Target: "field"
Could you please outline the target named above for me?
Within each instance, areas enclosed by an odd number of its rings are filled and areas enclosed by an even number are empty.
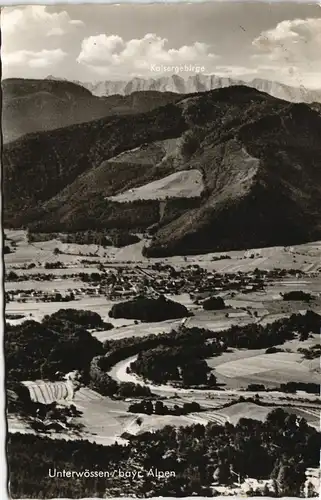
[[[237,295],[227,297],[228,304],[240,307],[245,304],[252,305],[259,309],[264,309],[268,304],[270,309],[276,308],[276,313],[286,312],[287,306],[282,303],[280,294],[286,291],[294,290],[298,288],[318,293],[321,289],[321,274],[316,272],[321,270],[321,242],[317,242],[293,247],[276,247],[243,251],[236,251],[226,252],[227,259],[215,260],[221,253],[217,254],[213,253],[186,257],[179,256],[162,259],[162,263],[171,265],[178,269],[191,265],[197,264],[210,271],[224,273],[250,272],[256,269],[270,270],[276,268],[301,270],[310,274],[303,278],[284,278],[284,280],[270,283],[263,294],[257,292]],[[142,254],[142,250],[145,243],[144,237],[140,242],[123,248],[109,247],[104,248],[98,245],[63,244],[58,240],[43,242],[28,243],[25,230],[5,230],[7,237],[17,245],[14,252],[5,256],[6,271],[14,270],[17,274],[29,277],[36,273],[47,274],[54,274],[57,278],[61,275],[98,272],[97,262],[112,266],[133,265],[160,262],[155,258],[147,259]],[[44,262],[62,262],[66,268],[52,270],[44,268]],[[53,254],[56,247],[63,253],[57,255]],[[35,264],[35,268],[29,269],[25,268],[31,263]],[[316,305],[321,311],[321,300]],[[82,264],[85,258],[88,264]]]
[[[67,303],[55,302],[36,302],[34,299],[24,303],[13,302],[9,302],[6,307],[6,312],[11,314],[16,313],[24,314],[27,316],[31,315],[33,319],[40,321],[45,315],[52,314],[62,308],[84,309],[88,309],[98,313],[107,321],[110,322],[110,319],[108,313],[111,308],[113,303],[105,298],[98,297],[96,298],[89,297]],[[129,322],[122,318],[119,322],[123,325]],[[113,320],[112,323],[117,325],[117,320]],[[30,288],[33,287],[32,281],[30,281]],[[16,287],[19,288],[19,282]],[[48,291],[50,286],[48,282]],[[51,282],[51,290],[53,288]]]
[[[241,418],[252,418],[252,419],[264,421],[269,412],[274,408],[272,407],[264,406],[260,406],[253,403],[243,402],[245,403],[237,403],[231,406],[221,409],[216,412],[223,417],[228,421],[233,424],[237,424]]]
[[[231,423],[236,425],[241,418],[250,418],[263,421],[265,420],[267,415],[276,407],[272,406],[261,406],[254,403],[243,402],[241,403],[237,403],[223,409],[215,411],[215,415],[220,416]],[[295,410],[288,407],[284,406],[282,409],[290,414],[293,413],[306,419],[309,424],[317,428],[319,427],[318,410],[301,409],[295,408]],[[204,414],[206,417],[207,413]]]
[[[171,139],[167,139],[153,142],[153,143],[144,144],[141,146],[130,149],[121,153],[109,160],[110,163],[117,163],[126,165],[131,164],[147,165],[152,167],[166,156],[175,154],[177,150],[178,143],[178,139],[175,138]]]
[[[150,323],[144,323],[134,324],[131,320],[127,320],[129,324],[125,326],[116,328],[112,330],[104,331],[97,331],[92,333],[92,335],[102,342],[108,339],[120,339],[133,336],[142,337],[152,334],[156,334],[169,333],[173,328],[177,328],[180,324],[182,320],[170,320],[162,322]],[[118,322],[124,322],[125,320],[119,318]],[[112,324],[116,321],[112,319]]]
[[[72,401],[74,396],[74,392],[73,387],[71,383],[67,381],[55,382],[46,382],[41,380],[39,381],[27,381],[23,384],[29,389],[30,399],[34,402],[45,404],[49,404],[56,401]]]
[[[245,272],[252,272],[255,268],[269,270],[277,268],[286,269],[297,269],[305,272],[314,273],[321,269],[321,241],[288,247],[273,247],[258,249],[243,250],[224,252],[229,258],[221,260],[212,260],[223,253],[211,253],[199,255],[170,257],[162,259],[163,262],[182,267],[196,263],[207,269],[211,269],[218,272],[233,273],[240,271]],[[34,262],[41,264],[48,259],[55,261],[59,260],[76,266],[83,257],[78,254],[85,255],[89,253],[98,254],[94,256],[86,256],[87,260],[97,261],[98,257],[104,257],[108,260],[115,261],[119,263],[127,261],[138,262],[156,262],[160,259],[152,258],[148,259],[143,256],[141,252],[144,245],[144,241],[122,248],[109,247],[105,248],[95,245],[63,244],[57,240],[28,244],[25,230],[14,230],[4,229],[9,239],[18,244],[17,251],[5,256],[5,263],[9,268],[13,265]],[[53,251],[55,247],[63,249],[67,248],[71,255],[64,255],[54,256]],[[320,275],[316,283],[321,284]]]
[[[298,352],[298,348],[308,348],[321,342],[319,335],[313,335],[311,339],[301,342],[297,340],[288,341],[280,347],[285,351],[272,354],[265,354],[265,349],[250,350],[242,349],[232,349],[224,353],[220,356],[214,357],[207,360],[208,365],[213,369],[219,383],[226,388],[246,388],[248,384],[255,383],[264,384],[267,388],[276,387],[281,383],[293,382],[312,382],[319,383],[320,378],[319,369],[319,360],[305,360],[302,355]]]
[[[117,441],[120,443],[125,442],[120,436],[124,432],[135,416],[127,412],[128,404],[121,401],[115,401],[108,398],[104,397],[88,388],[83,387],[73,395],[67,392],[65,382],[51,384],[43,381],[37,381],[30,383],[25,383],[28,387],[33,400],[48,404],[54,400],[63,405],[67,405],[74,404],[81,413],[81,416],[73,418],[73,424],[80,427],[78,431],[47,432],[44,434],[56,439],[85,439],[99,444],[108,445]],[[33,429],[24,420],[13,415],[9,415],[8,420],[9,432],[17,432],[34,433]],[[37,432],[40,435],[45,433]]]
[[[61,279],[58,278],[53,281],[44,281],[46,280],[39,281],[33,280],[31,286],[30,280],[15,282],[10,282],[6,283],[5,287],[7,291],[15,290],[19,287],[19,290],[30,290],[41,291],[46,292],[52,290],[59,292],[66,291],[73,288],[80,288],[83,286],[83,282],[79,281],[76,279]]]
[[[144,185],[140,187],[128,190],[123,193],[107,198],[112,201],[123,202],[129,202],[137,200],[165,200],[168,198],[182,198],[199,197],[204,189],[204,186],[201,172],[195,169],[190,170],[183,170],[167,176],[161,179]]]
[[[74,420],[84,426],[82,433],[83,438],[96,443],[106,445],[116,441],[122,442],[121,435],[125,430],[127,426],[133,420],[133,416],[127,412],[128,405],[121,401],[114,401],[109,398],[103,397],[94,391],[87,388],[81,388],[75,395],[73,403],[82,413],[81,417]]]
[[[309,243],[287,247],[277,247],[257,248],[245,250],[240,250],[224,252],[229,258],[225,260],[221,260],[213,261],[213,259],[222,253],[211,253],[183,258],[179,256],[172,257],[166,260],[178,265],[187,265],[196,262],[203,267],[209,269],[213,269],[219,272],[229,273],[242,272],[249,272],[257,269],[255,268],[269,270],[277,268],[284,269],[296,269],[311,273],[321,270],[321,241],[317,242]]]
[[[125,428],[125,432],[136,435],[145,432],[152,432],[162,428],[167,425],[178,427],[181,426],[189,426],[193,424],[199,423],[204,425],[208,422],[207,418],[200,414],[193,414],[181,416],[163,415],[142,415],[136,414],[136,418]],[[136,422],[137,416],[140,416],[142,422],[139,426]]]
[[[319,382],[319,376],[310,372],[307,366],[303,365],[300,354],[282,352],[273,354],[263,354],[240,360],[227,362],[216,367],[216,373],[228,378],[236,379],[245,383],[250,383],[277,384],[281,381],[284,382],[294,381],[299,382]]]
[[[209,419],[198,414],[185,416],[155,415],[132,414],[127,411],[129,403],[114,400],[100,395],[91,389],[83,387],[73,393],[69,390],[68,385],[64,382],[50,383],[42,381],[24,382],[29,389],[32,400],[42,403],[49,404],[53,401],[57,401],[60,405],[68,405],[72,403],[81,412],[81,416],[73,418],[73,424],[79,426],[79,431],[51,432],[45,434],[56,439],[85,439],[98,444],[107,445],[117,442],[126,444],[126,437],[121,437],[125,433],[134,435],[162,428],[166,425],[185,426],[195,423],[205,424]],[[22,419],[9,414],[8,423],[10,432],[34,433],[33,429]],[[136,423],[140,416],[140,424]],[[36,432],[41,435],[45,433]]]

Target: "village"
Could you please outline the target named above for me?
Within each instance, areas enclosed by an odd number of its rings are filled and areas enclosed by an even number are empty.
[[[205,269],[196,264],[176,268],[171,265],[159,263],[143,266],[125,264],[114,265],[100,264],[94,272],[90,272],[88,267],[85,272],[74,273],[71,267],[60,265],[59,262],[49,265],[43,264],[42,268],[53,270],[49,274],[43,272],[37,267],[37,273],[29,274],[25,267],[7,271],[5,278],[7,302],[16,301],[21,304],[30,300],[38,302],[66,302],[79,300],[88,297],[105,297],[109,300],[129,299],[141,294],[149,296],[189,294],[191,299],[196,302],[214,294],[220,294],[228,291],[246,294],[252,292],[263,292],[267,284],[292,276],[298,279],[304,277],[304,273],[300,271],[275,269],[271,271],[264,271],[256,269],[252,272],[232,272],[223,274],[210,270]],[[66,279],[71,283],[82,282],[83,286],[70,286],[62,292],[58,285]],[[50,289],[37,289],[34,284],[51,281],[54,286]],[[67,269],[71,272],[65,274],[55,273],[56,269]],[[32,281],[33,288],[27,288],[28,281]],[[23,283],[23,287],[19,287],[19,283]]]

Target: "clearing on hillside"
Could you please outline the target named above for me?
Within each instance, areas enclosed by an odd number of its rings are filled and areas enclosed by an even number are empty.
[[[130,189],[117,195],[106,198],[112,201],[121,202],[130,202],[138,200],[166,200],[166,198],[188,198],[201,196],[204,186],[201,172],[195,168],[190,170],[183,170],[167,176],[161,179],[157,180],[136,188]]]

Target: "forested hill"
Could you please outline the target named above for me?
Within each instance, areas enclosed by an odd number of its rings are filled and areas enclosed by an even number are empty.
[[[115,95],[108,97],[97,97],[82,86],[65,80],[53,80],[47,79],[43,80],[14,78],[2,80],[2,87],[3,107],[2,111],[3,119],[3,135],[5,143],[15,140],[28,133],[52,130],[78,123],[82,123],[108,116],[115,115],[134,114],[147,111],[171,102],[176,102],[180,96],[170,92],[158,92],[154,91],[136,92],[127,96]]]
[[[4,177],[4,216],[6,225],[14,226],[27,225],[42,231],[74,230],[127,227],[132,230],[147,230],[152,224],[154,236],[150,246],[144,250],[146,254],[157,256],[206,252],[214,250],[297,243],[321,238],[321,115],[307,104],[295,104],[280,100],[248,87],[236,86],[188,96],[162,107],[136,115],[105,118],[49,132],[31,134],[5,146],[3,153]],[[183,188],[180,195],[169,195],[160,212],[158,200],[145,198],[136,201],[118,202],[109,198],[176,173],[197,170],[202,174],[203,184],[202,192],[193,198],[187,198]]]

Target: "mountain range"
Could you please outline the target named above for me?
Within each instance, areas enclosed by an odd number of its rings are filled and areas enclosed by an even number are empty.
[[[96,230],[112,228],[134,231],[148,231],[153,237],[143,252],[149,256],[163,256],[297,243],[321,239],[321,116],[317,109],[303,103],[289,103],[247,86],[233,86],[201,93],[178,97],[175,101],[142,113],[120,116],[110,116],[56,130],[30,134],[3,146],[4,221],[5,226],[25,227],[42,232]],[[155,190],[160,185],[161,200],[149,195],[151,184]],[[198,183],[201,175],[202,183],[198,190],[186,189],[187,183]]]
[[[108,96],[116,94],[123,95],[129,95],[134,92],[147,91],[170,92],[185,94],[207,91],[232,86],[245,85],[267,93],[275,97],[293,102],[304,102],[308,103],[317,102],[321,102],[321,88],[317,90],[308,89],[301,85],[296,87],[283,84],[275,81],[271,81],[257,78],[249,81],[240,80],[214,75],[207,75],[199,73],[184,79],[178,75],[174,75],[157,78],[134,78],[128,81],[102,81],[94,83],[88,82],[76,82],[89,90],[93,94],[97,96]]]
[[[50,76],[42,80],[15,78],[2,80],[2,125],[4,143],[12,141],[27,133],[57,129],[79,123],[83,123],[106,116],[132,114],[148,111],[170,102],[175,102],[183,95],[232,86],[244,85],[244,82],[211,75],[198,74],[184,79],[177,75],[152,79],[135,78],[129,81],[107,81],[95,83],[70,82],[66,80]],[[273,96],[292,102],[321,103],[321,91],[291,87],[280,83],[257,79],[245,84]]]

